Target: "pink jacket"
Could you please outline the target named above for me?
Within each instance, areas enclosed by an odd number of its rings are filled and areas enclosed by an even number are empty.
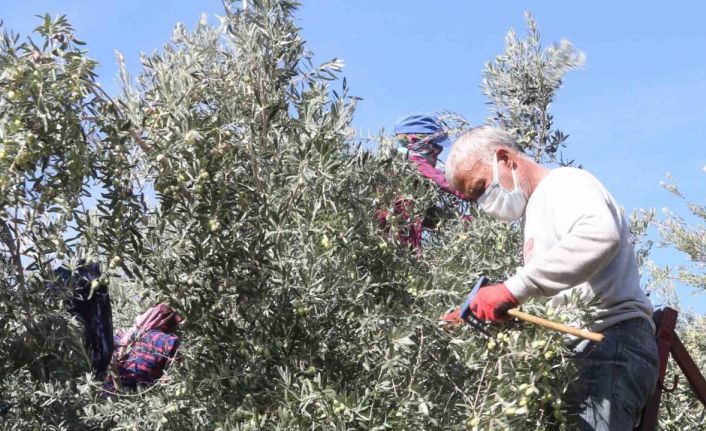
[[[403,198],[398,198],[395,203],[394,214],[400,215],[402,219],[407,221],[407,226],[397,233],[397,239],[401,245],[419,251],[421,250],[423,229],[422,224],[422,219],[418,217],[411,218],[409,214],[411,210],[410,206],[412,202]],[[423,176],[431,180],[436,184],[444,191],[453,195],[461,199],[464,199],[463,195],[451,187],[446,180],[444,173],[434,167],[421,155],[410,153],[409,159]],[[390,215],[387,211],[382,210],[378,210],[375,215],[385,232],[389,232],[389,228],[387,220]],[[464,216],[464,219],[470,220],[470,216]]]
[[[432,166],[430,162],[426,160],[423,156],[416,154],[410,153],[408,159],[416,166],[418,171],[425,177],[433,181],[444,191],[464,200],[464,196],[459,192],[451,187],[446,180],[445,175],[442,171]]]

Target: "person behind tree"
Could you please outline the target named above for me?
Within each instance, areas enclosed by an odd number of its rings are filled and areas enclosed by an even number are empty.
[[[516,273],[504,282],[481,289],[470,306],[478,318],[490,321],[506,320],[508,310],[531,298],[550,298],[554,306],[564,303],[574,294],[586,302],[597,298],[597,312],[592,322],[587,322],[590,330],[603,332],[604,342],[571,341],[579,380],[570,386],[567,398],[569,409],[581,430],[632,430],[657,381],[658,359],[652,318],[653,307],[640,286],[637,262],[628,225],[620,208],[612,196],[594,176],[582,169],[563,167],[550,170],[525,155],[510,134],[500,129],[484,126],[469,130],[455,142],[448,158],[446,175],[450,184],[469,200],[477,202],[481,209],[495,219],[509,221],[521,219],[524,236],[524,266],[517,268]]]
[[[135,323],[129,330],[116,334],[114,338],[115,352],[111,366],[111,372],[106,381],[105,389],[111,392],[116,389],[119,391],[134,390],[151,386],[161,378],[166,370],[176,358],[180,340],[176,332],[178,326],[182,320],[181,316],[173,309],[165,304],[157,304],[146,311],[136,319]]]
[[[406,155],[408,160],[414,165],[420,174],[436,183],[442,190],[463,200],[463,195],[449,185],[442,170],[436,168],[439,156],[445,147],[451,146],[452,142],[438,119],[432,116],[421,114],[416,114],[405,117],[396,124],[394,128],[395,138],[398,145],[398,151]]]
[[[451,144],[448,134],[440,122],[436,117],[425,114],[414,114],[403,118],[395,124],[394,129],[397,151],[405,156],[421,175],[435,183],[441,190],[462,200],[462,195],[451,187],[446,180],[444,172],[436,167],[438,159],[444,148]],[[395,201],[393,214],[401,216],[406,223],[397,236],[398,243],[415,250],[421,250],[423,233],[425,228],[434,228],[437,208],[429,208],[425,217],[410,217],[413,203],[409,199],[399,198]],[[377,217],[386,232],[389,230],[388,219],[391,214],[387,211],[377,211]]]
[[[112,306],[107,284],[101,282],[101,272],[99,264],[84,261],[80,261],[78,266],[73,270],[65,266],[61,266],[54,270],[55,281],[47,283],[47,288],[53,292],[62,292],[68,296],[65,302],[67,311],[82,324],[84,331],[84,344],[89,355],[92,369],[100,379],[106,371],[113,353],[112,339],[113,335]]]

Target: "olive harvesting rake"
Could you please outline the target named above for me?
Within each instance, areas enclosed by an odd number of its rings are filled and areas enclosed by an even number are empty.
[[[516,308],[513,308],[507,311],[509,315],[521,320],[563,333],[600,343],[604,337],[602,334],[572,327],[553,321],[537,317],[527,313],[523,312]],[[489,335],[486,329],[487,324],[476,316],[471,310],[471,303],[481,288],[489,284],[490,280],[485,276],[481,276],[475,284],[460,310],[460,317],[471,326],[485,335]]]

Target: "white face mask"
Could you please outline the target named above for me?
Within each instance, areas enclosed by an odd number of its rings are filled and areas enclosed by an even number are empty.
[[[497,155],[494,155],[493,172],[493,181],[491,184],[477,200],[480,207],[493,218],[503,221],[511,221],[519,219],[523,215],[526,205],[526,198],[518,183],[514,168],[512,171],[514,190],[510,191],[503,188],[499,181],[498,166]]]

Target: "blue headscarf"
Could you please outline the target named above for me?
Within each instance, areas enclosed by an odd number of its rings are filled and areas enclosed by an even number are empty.
[[[446,131],[440,122],[436,117],[425,114],[415,114],[403,118],[396,123],[394,130],[399,147],[401,151],[406,153],[411,152],[416,153],[422,156],[434,165],[439,154],[443,151],[443,147],[449,146],[451,142]]]

